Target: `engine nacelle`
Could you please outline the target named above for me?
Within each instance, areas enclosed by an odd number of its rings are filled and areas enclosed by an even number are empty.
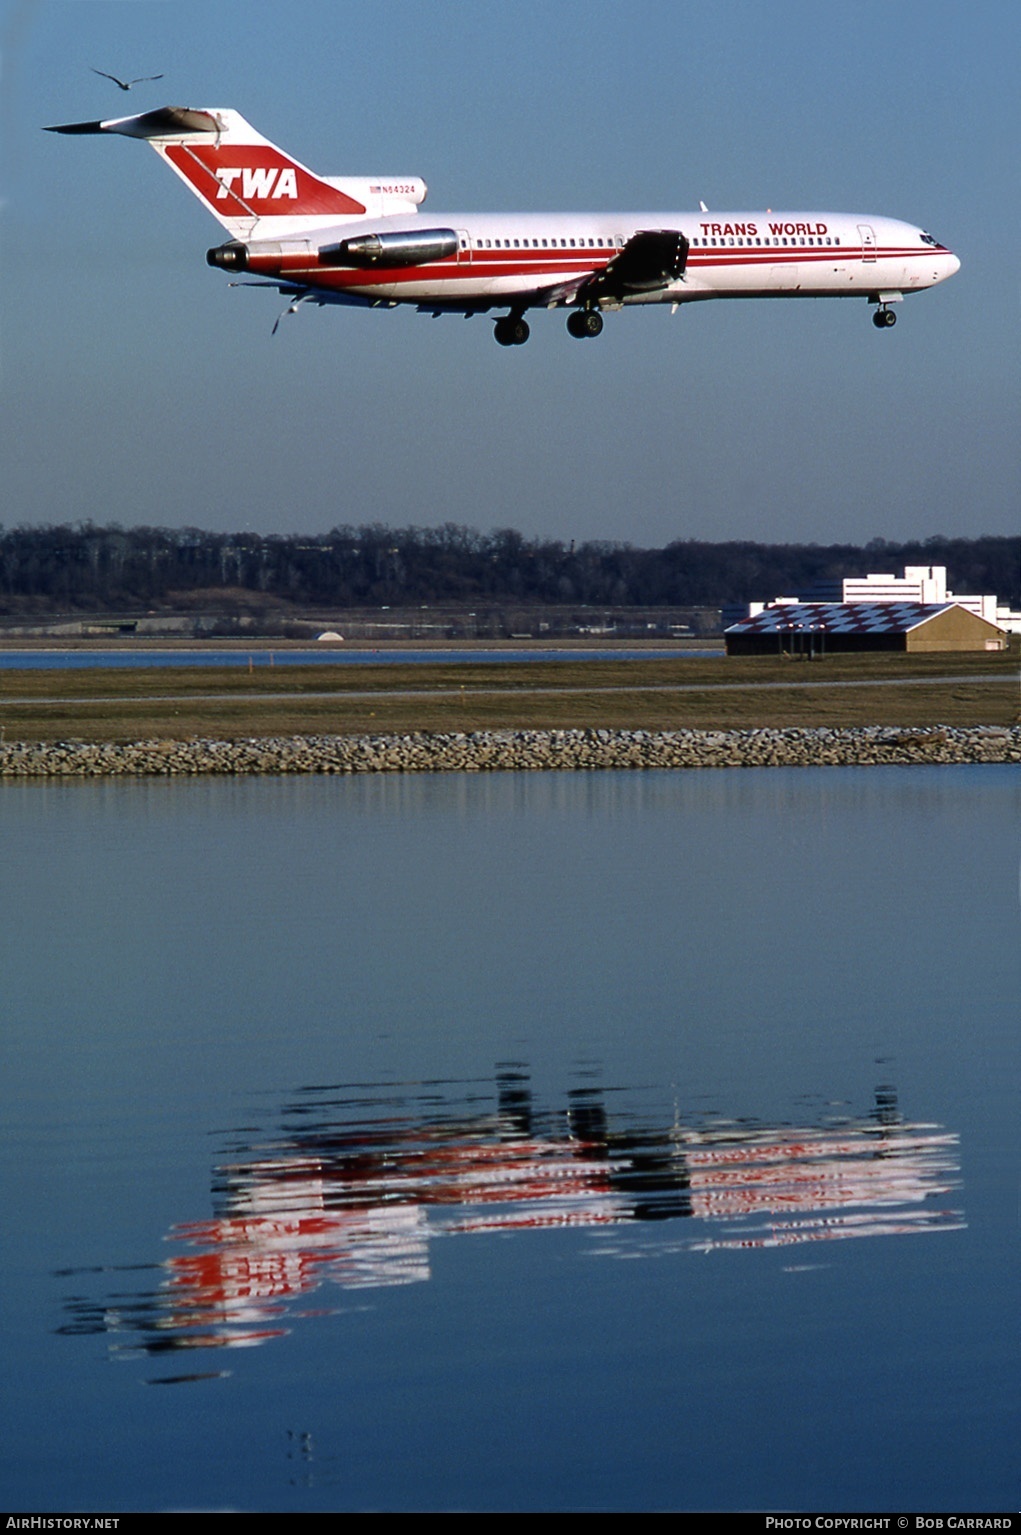
[[[320,265],[360,268],[416,266],[443,259],[457,253],[459,245],[458,235],[454,229],[410,230],[358,235],[318,249]]]
[[[207,264],[229,271],[247,271],[267,277],[286,275],[291,272],[305,272],[316,262],[316,252],[308,240],[294,238],[280,241],[256,241],[248,244],[238,241],[231,241],[207,251]]]
[[[237,241],[230,241],[221,246],[209,249],[206,255],[207,265],[230,271],[244,271],[248,269],[249,255],[248,247],[244,243]]]

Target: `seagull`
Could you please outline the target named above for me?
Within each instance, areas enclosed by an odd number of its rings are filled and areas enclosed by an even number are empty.
[[[138,77],[128,81],[124,81],[113,75],[90,66],[91,71],[110,80],[125,92],[130,90],[134,84],[158,80],[163,78],[163,73],[148,77]]]

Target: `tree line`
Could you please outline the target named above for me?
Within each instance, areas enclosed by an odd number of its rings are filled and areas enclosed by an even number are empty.
[[[946,565],[950,588],[959,593],[993,593],[1014,608],[1021,606],[1021,539],[1004,537],[950,538],[940,536],[904,543],[875,539],[862,546],[678,540],[653,550],[607,541],[566,542],[499,529],[487,534],[451,522],[438,527],[341,526],[321,535],[214,533],[194,528],[124,527],[87,523],[0,528],[0,613],[171,609],[243,593],[300,607],[336,609],[420,604],[510,602],[626,607],[715,607],[802,591],[827,581],[879,571],[900,574],[904,565]]]

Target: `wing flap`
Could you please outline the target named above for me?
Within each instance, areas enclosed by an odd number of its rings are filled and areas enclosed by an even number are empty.
[[[602,270],[594,274],[579,287],[579,297],[598,301],[603,298],[622,300],[628,296],[653,292],[666,287],[682,278],[685,270],[690,242],[679,230],[652,230],[636,232]]]
[[[636,232],[603,268],[544,289],[541,297],[549,308],[579,304],[600,304],[610,307],[621,304],[628,298],[655,293],[682,279],[685,272],[690,242],[679,230],[649,230]]]

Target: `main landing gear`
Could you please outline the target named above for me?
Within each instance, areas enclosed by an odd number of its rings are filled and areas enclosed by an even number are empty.
[[[506,347],[522,345],[529,339],[530,329],[521,312],[512,312],[508,315],[497,319],[494,326],[494,337],[498,344]],[[581,339],[598,337],[603,329],[603,317],[597,308],[573,309],[568,315],[567,328],[571,336]]]
[[[580,339],[597,337],[603,329],[603,317],[596,309],[577,309],[570,312],[567,321],[567,329],[571,336]]]
[[[522,315],[513,313],[505,317],[502,317],[495,322],[494,331],[495,340],[502,346],[508,346],[522,345],[529,339],[530,329]]]
[[[885,305],[880,305],[872,316],[873,324],[879,329],[891,327],[896,323],[897,317],[895,312]]]

